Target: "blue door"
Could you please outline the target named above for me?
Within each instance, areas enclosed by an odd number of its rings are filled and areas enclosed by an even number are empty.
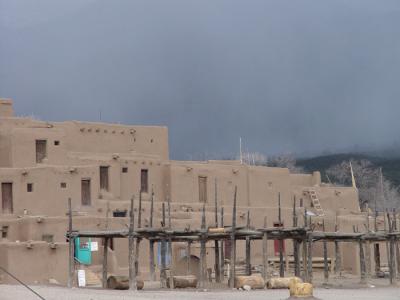
[[[75,239],[75,257],[78,262],[82,264],[89,265],[91,264],[91,239],[89,238],[79,238],[79,237]]]

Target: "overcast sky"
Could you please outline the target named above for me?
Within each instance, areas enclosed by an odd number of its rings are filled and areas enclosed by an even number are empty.
[[[103,121],[133,124],[164,125],[169,127],[171,157],[181,159],[196,158],[204,154],[209,157],[224,157],[238,152],[240,135],[247,150],[269,154],[280,152],[308,153],[349,148],[387,146],[400,141],[400,0],[344,0],[322,1],[291,0],[261,1],[207,0],[114,1],[74,0],[0,0],[0,97],[13,98],[18,115],[32,115],[47,120],[82,120],[99,121],[100,115]]]

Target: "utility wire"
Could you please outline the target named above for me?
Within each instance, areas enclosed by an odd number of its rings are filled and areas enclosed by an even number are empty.
[[[31,288],[16,277],[12,274],[2,267],[0,265],[0,269],[13,278],[18,282],[29,290],[41,299],[43,300],[47,300]]]

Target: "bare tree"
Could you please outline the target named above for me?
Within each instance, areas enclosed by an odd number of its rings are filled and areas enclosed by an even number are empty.
[[[300,173],[305,172],[303,168],[296,165],[296,160],[295,156],[289,153],[290,154],[283,154],[275,156],[270,157],[270,158],[267,163],[268,166],[272,167],[276,167],[287,168],[293,173]]]
[[[350,161],[352,166],[357,188],[359,191],[360,206],[364,206],[368,203],[369,207],[375,208],[380,211],[387,209],[397,208],[400,207],[400,198],[398,189],[392,185],[390,181],[383,177],[381,178],[380,168],[376,166],[367,160],[352,160],[348,161],[344,161],[337,165],[331,167],[325,172],[333,183],[343,185],[352,185],[351,178]]]

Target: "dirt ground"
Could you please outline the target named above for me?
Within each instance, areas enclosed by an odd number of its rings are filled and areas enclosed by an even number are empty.
[[[70,289],[62,287],[50,286],[30,286],[46,300],[68,300],[72,299],[81,300],[121,300],[134,299],[143,300],[147,299],[180,300],[186,299],[195,300],[205,299],[214,300],[241,300],[245,299],[250,300],[280,300],[287,299],[289,294],[287,290],[264,290],[258,291],[218,290],[206,291],[184,290],[179,291],[173,290],[153,290],[133,292],[127,291],[107,290],[83,288],[76,288]],[[317,288],[314,292],[314,296],[322,300],[343,300],[347,299],[356,300],[375,300],[379,299],[386,300],[400,300],[400,288],[392,287],[376,287],[374,288],[341,289],[331,288]],[[14,300],[18,299],[29,300],[37,300],[39,298],[25,288],[19,285],[0,285],[0,300]]]

